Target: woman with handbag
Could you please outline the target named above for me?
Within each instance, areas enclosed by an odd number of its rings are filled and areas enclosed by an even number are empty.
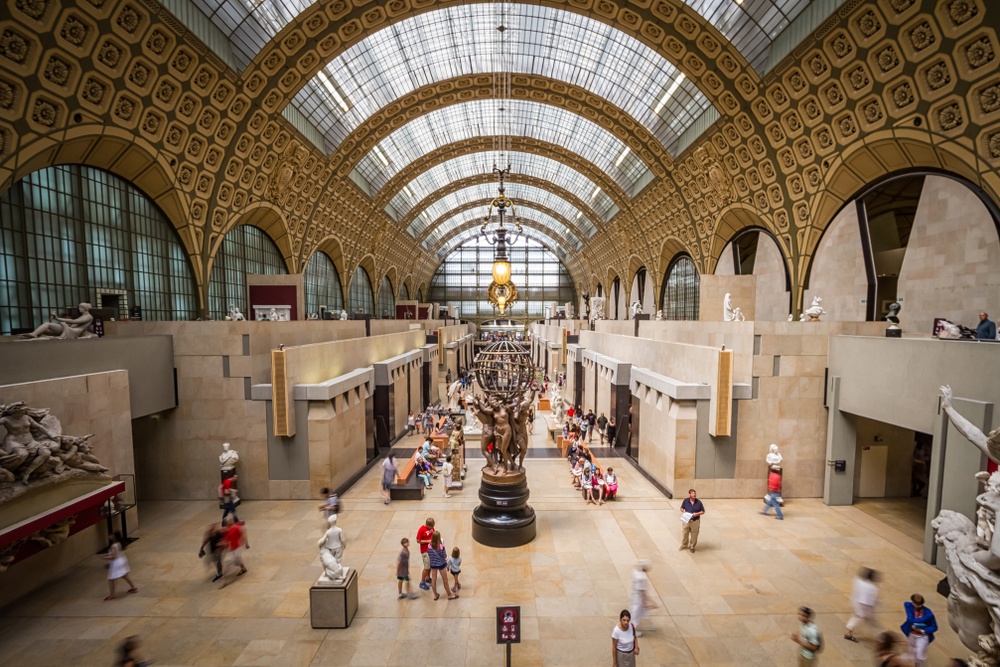
[[[619,621],[614,627],[612,633],[612,667],[636,667],[636,657],[639,653],[638,638],[634,625],[631,624],[631,613],[627,609],[621,611]]]

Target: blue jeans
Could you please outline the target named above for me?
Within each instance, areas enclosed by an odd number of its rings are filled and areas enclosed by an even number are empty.
[[[223,502],[223,514],[222,521],[224,525],[226,519],[229,514],[232,514],[234,522],[239,523],[239,520],[237,515],[236,506],[235,502]]]
[[[769,500],[765,500],[765,507],[761,514],[768,515],[768,510],[772,507],[775,509],[777,518],[783,520],[783,513],[779,501],[781,493],[769,492]]]

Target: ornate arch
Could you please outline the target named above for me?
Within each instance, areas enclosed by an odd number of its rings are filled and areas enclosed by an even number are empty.
[[[512,80],[512,98],[540,102],[566,109],[607,129],[636,153],[658,178],[664,178],[674,163],[664,146],[635,119],[617,106],[587,90],[545,77],[533,75],[513,75]],[[491,75],[483,74],[452,78],[417,89],[375,113],[345,138],[331,157],[331,165],[335,168],[353,169],[364,155],[377,143],[407,122],[438,109],[479,99],[491,99],[494,93]]]
[[[300,269],[298,262],[293,253],[291,239],[284,213],[278,206],[266,201],[258,201],[231,215],[228,223],[215,240],[210,249],[210,255],[206,265],[206,275],[210,275],[212,266],[219,249],[227,233],[240,225],[252,225],[264,231],[276,245],[281,253],[289,273],[297,273]]]
[[[680,0],[662,0],[648,5],[636,3],[625,6],[591,0],[534,0],[539,4],[583,15],[618,29],[660,53],[696,84],[712,104],[724,114],[736,114],[744,100],[753,98],[760,86],[760,79],[741,54],[714,26]],[[265,111],[277,114],[317,72],[352,46],[378,31],[412,16],[457,4],[468,4],[462,0],[431,0],[417,6],[410,2],[394,0],[371,3],[342,0],[319,0],[282,29],[260,52],[242,74],[243,87],[254,97],[264,97],[260,102]]]
[[[775,240],[786,262],[790,254],[789,249],[783,244],[774,228],[753,208],[749,205],[741,202],[736,202],[722,210],[716,218],[711,238],[712,240],[710,253],[702,258],[703,267],[699,267],[703,274],[709,274],[714,272],[722,251],[735,236],[745,229],[755,227],[767,231]]]
[[[512,137],[511,151],[531,153],[554,159],[579,172],[601,187],[602,191],[608,195],[620,210],[626,210],[630,206],[631,196],[603,171],[577,154],[567,150],[559,145],[523,137]],[[375,210],[381,210],[409,182],[428,169],[461,155],[492,150],[493,142],[492,137],[477,137],[442,146],[416,160],[408,165],[391,179],[373,199]],[[493,175],[489,174],[490,179],[495,180]]]
[[[80,164],[108,171],[130,182],[156,203],[173,226],[188,257],[193,276],[199,289],[199,301],[204,299],[201,288],[206,282],[207,271],[202,262],[202,232],[191,220],[191,197],[177,184],[178,176],[168,157],[158,150],[147,140],[119,128],[103,125],[87,124],[32,141],[20,147],[14,155],[8,155],[0,164],[0,193],[4,192],[24,177],[37,170],[67,164]]]

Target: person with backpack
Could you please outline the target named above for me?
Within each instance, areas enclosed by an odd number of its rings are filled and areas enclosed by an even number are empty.
[[[813,621],[814,613],[809,607],[803,606],[798,609],[798,619],[800,623],[799,632],[791,634],[791,640],[800,647],[798,661],[799,667],[811,667],[817,663],[817,654],[822,651],[823,646],[821,633]]]
[[[631,614],[627,609],[623,609],[620,614],[620,620],[614,627],[612,633],[612,667],[636,667],[636,657],[639,653],[638,636],[634,626],[631,622]]]

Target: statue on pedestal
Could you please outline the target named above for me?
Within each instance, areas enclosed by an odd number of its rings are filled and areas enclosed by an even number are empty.
[[[231,473],[235,468],[239,460],[239,456],[236,450],[232,449],[230,443],[224,442],[222,446],[223,450],[222,454],[219,457],[221,471],[225,473]]]
[[[348,320],[348,314],[346,310],[341,310],[339,319],[343,321]]]
[[[92,307],[90,303],[83,302],[78,305],[81,315],[76,318],[61,318],[54,313],[50,313],[50,321],[41,325],[32,332],[18,336],[19,340],[81,339],[98,337],[90,329],[94,319],[90,312]]]
[[[318,543],[321,561],[324,569],[323,573],[319,578],[318,582],[329,583],[341,583],[346,580],[350,569],[342,565],[342,558],[346,542],[343,534],[343,530],[336,525],[338,515],[331,515],[328,520],[330,527]]]
[[[769,452],[766,456],[766,463],[770,466],[780,466],[782,462],[783,458],[777,445],[772,443],[769,448]]]
[[[745,317],[740,308],[738,307],[733,307],[730,293],[726,293],[724,300],[724,321],[745,321]]]
[[[976,653],[965,660],[974,667],[994,667],[1000,663],[1000,550],[1000,538],[996,530],[996,517],[1000,509],[1000,472],[978,472],[975,477],[986,485],[985,492],[977,496],[976,525],[970,518],[951,510],[942,510],[932,522],[935,532],[935,542],[945,550],[949,588],[948,607],[949,625],[954,629],[965,646]],[[995,429],[987,435],[953,408],[951,387],[941,386],[942,409],[956,429],[995,463],[1000,463],[1000,429]]]
[[[898,325],[900,321],[898,316],[901,309],[902,304],[894,301],[889,305],[888,309],[888,313],[885,320],[895,325]]]
[[[804,310],[800,316],[800,321],[819,321],[821,315],[825,314],[825,310],[820,305],[822,298],[818,296],[815,296],[810,307]]]
[[[229,317],[231,321],[245,321],[245,317],[241,312],[236,306],[230,306],[229,311]]]
[[[590,316],[589,321],[592,323],[598,320],[602,320],[606,319],[605,309],[606,303],[606,297],[591,297],[590,302]]]
[[[636,316],[643,314],[643,310],[641,302],[639,300],[635,300],[630,304],[631,314],[631,319],[635,319]]]
[[[663,321],[667,318],[664,317],[662,309],[657,311],[655,315],[655,320],[658,321]]]
[[[461,394],[460,392],[461,382],[457,380],[450,385],[448,390],[449,406],[450,411],[457,411],[461,409],[460,400],[461,402]]]

